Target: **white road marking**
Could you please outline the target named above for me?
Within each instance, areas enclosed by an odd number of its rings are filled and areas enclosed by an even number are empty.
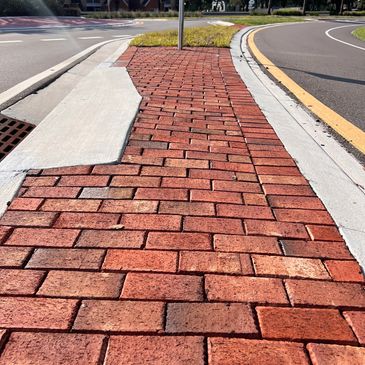
[[[352,44],[348,42],[343,41],[330,35],[330,32],[334,30],[349,27],[357,27],[360,25],[356,24],[358,25],[348,25],[337,27],[332,28],[326,31],[325,34],[330,38],[336,41],[344,44],[358,49],[363,50],[365,51],[365,48]]]
[[[7,41],[0,41],[0,44],[15,43],[20,43],[24,41],[20,40],[9,40]]]
[[[96,39],[101,39],[105,37],[99,36],[89,36],[87,37],[79,37],[77,38],[81,40]]]
[[[111,37],[116,38],[120,38],[131,37],[131,35],[114,35]]]
[[[60,41],[66,40],[66,38],[51,38],[49,39],[41,39],[41,41],[45,42]]]

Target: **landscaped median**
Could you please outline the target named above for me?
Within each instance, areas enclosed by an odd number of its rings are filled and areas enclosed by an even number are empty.
[[[360,27],[356,29],[352,32],[352,35],[359,39],[363,41],[365,41],[365,27]]]
[[[187,28],[184,33],[184,46],[193,47],[229,47],[233,36],[241,27],[235,26],[212,26]],[[133,39],[130,45],[137,46],[149,47],[160,46],[177,46],[178,40],[178,34],[177,30],[171,30],[167,31],[146,33]]]

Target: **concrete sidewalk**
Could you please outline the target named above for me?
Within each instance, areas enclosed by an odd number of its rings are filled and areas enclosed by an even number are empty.
[[[30,171],[18,195],[1,220],[0,271],[0,323],[1,349],[0,364],[108,364],[207,364],[211,365],[234,364],[342,364],[360,365],[365,363],[365,302],[364,279],[359,266],[349,252],[334,222],[256,104],[234,68],[229,49],[186,49],[182,53],[170,48],[130,48],[115,65],[126,66],[143,100],[126,149],[119,164],[84,166]]]

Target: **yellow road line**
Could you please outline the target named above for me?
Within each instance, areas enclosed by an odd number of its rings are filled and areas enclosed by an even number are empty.
[[[356,148],[363,153],[365,153],[365,132],[360,129],[328,107],[302,88],[290,78],[261,53],[254,42],[254,38],[256,33],[263,29],[258,29],[249,34],[248,39],[248,44],[250,49],[256,58],[270,73],[274,77],[292,93],[310,110],[351,144]]]

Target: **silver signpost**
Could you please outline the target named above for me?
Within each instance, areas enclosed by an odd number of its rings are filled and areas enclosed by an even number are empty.
[[[183,37],[184,27],[184,0],[179,0],[179,19],[178,38],[178,49],[181,50],[182,50],[183,46],[183,41],[184,35]]]

